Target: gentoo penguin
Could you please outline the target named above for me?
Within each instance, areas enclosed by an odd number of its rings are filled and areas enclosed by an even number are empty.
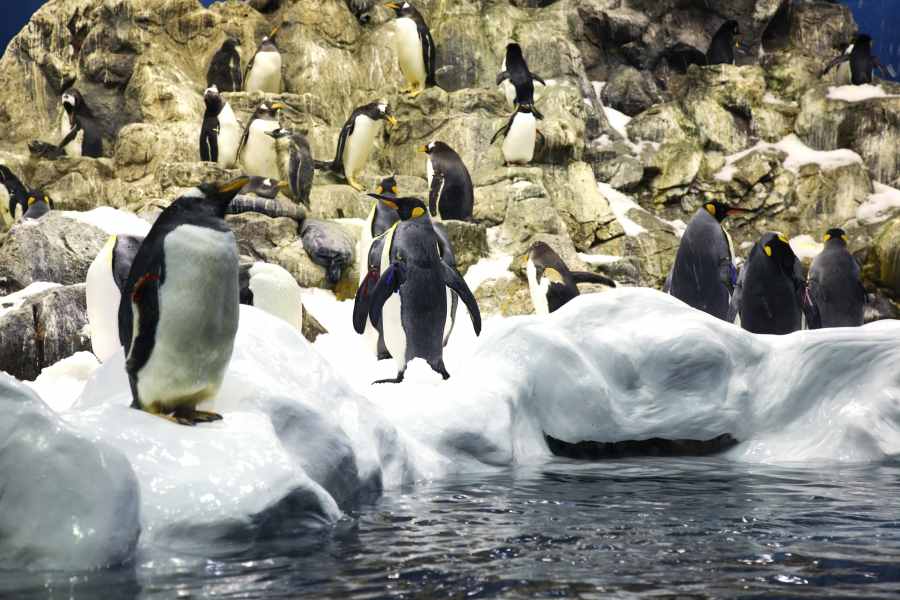
[[[780,233],[768,232],[753,247],[747,260],[742,267],[729,312],[729,319],[739,316],[742,329],[759,334],[786,334],[801,329],[804,309],[803,300],[806,289],[800,264],[786,237]]]
[[[302,329],[302,303],[300,287],[292,275],[284,268],[274,264],[263,262],[254,262],[249,264],[241,263],[239,271],[240,303],[254,306],[286,322],[298,330]]]
[[[24,185],[8,167],[4,165],[0,165],[0,183],[5,189],[8,196],[8,200],[0,205],[0,211],[2,211],[2,223],[0,223],[4,228],[8,228],[28,210],[28,191]]]
[[[27,208],[23,215],[23,219],[38,219],[50,212],[52,205],[52,200],[44,193],[33,189],[28,195],[26,203]]]
[[[853,327],[863,325],[866,300],[866,292],[860,280],[860,267],[853,255],[848,251],[846,234],[841,228],[829,229],[824,238],[825,246],[822,252],[814,258],[808,277],[809,295],[816,318],[810,319],[808,325],[810,329],[826,327]]]
[[[688,224],[680,242],[672,270],[669,293],[689,305],[723,320],[727,319],[730,298],[736,279],[736,274],[730,240],[721,223],[729,215],[753,212],[729,206],[719,201],[708,201],[697,211]]]
[[[355,177],[364,167],[372,150],[377,130],[377,122],[384,119],[392,126],[396,126],[397,122],[388,104],[384,103],[373,102],[359,107],[354,110],[342,128],[339,135],[335,157],[333,162],[315,161],[316,167],[330,170],[336,173],[343,174],[349,185],[358,191],[364,191],[364,186],[358,183]]]
[[[340,224],[328,221],[306,218],[299,231],[304,249],[312,261],[325,269],[327,281],[333,285],[340,281],[344,269],[352,264],[354,249],[356,241]]]
[[[735,64],[735,57],[734,50],[738,45],[736,38],[740,33],[739,22],[732,20],[728,20],[722,24],[713,37],[707,52],[706,58],[709,65],[726,64]]]
[[[854,85],[871,84],[873,76],[873,71],[876,67],[884,73],[884,68],[876,56],[872,55],[872,38],[866,34],[858,34],[854,39],[851,50],[842,54],[829,62],[820,75],[825,75],[829,70],[836,66],[849,61],[851,77],[850,82]]]
[[[353,314],[354,329],[363,334],[366,313],[374,324],[381,324],[387,349],[395,360],[398,370],[396,378],[379,381],[375,383],[398,383],[403,380],[407,363],[414,358],[422,358],[445,379],[450,376],[443,363],[443,352],[447,314],[447,287],[456,292],[468,309],[477,335],[481,329],[481,316],[476,300],[458,271],[440,258],[438,239],[424,203],[421,199],[412,197],[392,198],[372,194],[397,210],[402,221],[389,230],[384,239],[381,264],[388,265],[370,293],[358,295]]]
[[[315,165],[307,138],[301,133],[281,128],[266,133],[276,140],[276,150],[280,167],[288,182],[294,199],[308,207],[310,203],[309,199],[315,171]]]
[[[160,214],[135,256],[122,295],[119,308],[119,335],[126,357],[126,369],[132,389],[133,407],[164,416],[183,425],[222,419],[219,414],[196,410],[196,404],[215,397],[231,357],[238,325],[239,285],[239,257],[235,236],[224,220],[227,205],[249,179],[242,177],[222,185],[204,183],[178,198]]]
[[[583,283],[597,283],[616,288],[616,283],[611,279],[603,275],[588,272],[570,271],[564,262],[550,246],[543,242],[535,242],[530,249],[526,269],[530,294],[536,314],[545,315],[555,311],[580,294],[576,284]]]
[[[241,67],[241,57],[238,49],[240,45],[238,40],[228,37],[212,58],[207,73],[207,87],[215,87],[222,92],[240,92],[243,88],[243,77]]]
[[[256,53],[247,65],[244,75],[245,91],[249,92],[280,93],[282,89],[282,57],[273,39],[277,29],[269,36],[263,37]]]
[[[392,1],[383,6],[395,10],[395,46],[401,71],[407,83],[407,87],[401,90],[401,93],[407,93],[416,98],[428,86],[436,85],[435,77],[436,53],[434,41],[427,25],[418,10],[409,1]]]
[[[460,156],[446,143],[439,141],[434,141],[416,149],[427,154],[426,169],[429,190],[429,206],[431,215],[444,220],[459,220],[466,221],[471,219],[474,202],[473,184],[469,173]]]
[[[367,24],[371,19],[369,12],[375,5],[375,0],[346,0],[347,7],[361,25]]]
[[[100,157],[102,153],[102,138],[96,118],[79,91],[73,88],[64,93],[62,97],[63,113],[61,117],[60,129],[61,141],[58,145],[59,150],[64,150],[67,156],[74,157]]]
[[[533,160],[536,138],[541,133],[537,131],[536,119],[542,119],[541,115],[530,106],[518,105],[506,125],[496,132],[491,141],[492,145],[502,134],[505,138],[502,148],[505,164],[528,164]]]
[[[223,168],[228,169],[234,167],[237,161],[238,148],[241,143],[242,129],[230,105],[221,95],[218,88],[214,85],[204,91],[204,100],[206,107],[200,135],[200,153],[201,161],[208,162],[214,162]]]
[[[514,106],[521,106],[534,107],[534,82],[536,81],[546,86],[545,81],[539,76],[529,71],[521,47],[516,43],[509,43],[506,48],[506,54],[496,81],[497,85],[502,85],[504,92],[509,103]]]
[[[278,117],[278,111],[285,107],[281,103],[265,101],[261,104],[254,113],[244,130],[242,139],[239,145],[239,154],[246,173],[252,175],[276,179],[280,178],[278,159],[275,140],[268,133],[280,128]]]
[[[242,194],[252,194],[265,199],[274,199],[280,190],[288,187],[287,182],[280,181],[275,179],[252,176],[249,181],[240,192]]]

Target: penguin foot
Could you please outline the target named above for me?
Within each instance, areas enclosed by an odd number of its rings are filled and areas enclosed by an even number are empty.
[[[373,382],[373,384],[394,383],[401,383],[404,379],[405,373],[401,371],[395,378],[391,379],[387,379],[377,380]]]
[[[425,88],[423,87],[421,88],[414,88],[408,92],[411,99],[413,99],[420,95],[424,90]]]
[[[407,94],[411,93],[414,88],[412,87],[414,86],[408,86],[400,89],[399,92],[401,94]]]
[[[162,418],[168,420],[176,424],[186,426],[194,426],[195,422],[187,418],[174,415],[166,415],[158,414]]]
[[[377,360],[384,360],[391,359],[393,358],[389,351],[385,350],[381,351],[379,351],[377,356]]]
[[[218,421],[223,419],[222,415],[212,412],[204,411],[200,411],[189,408],[176,410],[171,416],[164,417],[182,425],[193,426],[199,423],[208,423]]]
[[[217,413],[212,412],[208,411],[202,411],[194,410],[190,416],[194,421],[194,423],[206,423],[218,421],[223,420],[223,416]]]
[[[363,192],[365,191],[365,187],[357,182],[356,180],[352,178],[348,178],[348,184],[353,188],[359,192]]]

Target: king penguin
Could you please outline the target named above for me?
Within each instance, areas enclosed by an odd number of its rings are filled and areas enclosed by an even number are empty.
[[[730,296],[736,281],[736,272],[733,262],[733,252],[730,239],[720,223],[729,215],[753,212],[730,206],[718,201],[707,201],[694,215],[688,224],[680,242],[670,276],[669,293],[689,305],[724,320],[728,317]]]
[[[239,147],[239,155],[247,174],[276,179],[281,179],[275,140],[268,133],[280,128],[277,112],[285,106],[280,103],[263,102],[254,113],[244,130]]]
[[[377,124],[379,120],[385,120],[392,126],[396,126],[397,122],[388,104],[384,103],[373,102],[356,108],[342,127],[338,139],[335,157],[332,162],[316,161],[316,167],[330,170],[343,175],[350,186],[359,191],[364,191],[364,186],[357,182],[355,178],[358,173],[362,171],[372,151],[377,131]]]
[[[285,176],[289,184],[292,195],[295,200],[309,207],[310,203],[310,197],[315,171],[315,163],[312,157],[309,142],[302,133],[282,128],[266,133],[276,141],[276,150],[281,171]]]
[[[841,228],[829,229],[824,238],[825,247],[822,252],[814,258],[808,277],[809,294],[813,307],[813,313],[817,317],[809,319],[809,329],[833,327],[854,327],[863,325],[866,293],[860,279],[860,266],[848,249],[846,233]]]
[[[541,115],[530,106],[518,105],[506,125],[496,132],[491,141],[492,145],[502,134],[505,138],[502,147],[505,165],[518,164],[527,164],[531,162],[534,156],[534,152],[537,136],[541,135],[537,128],[536,119],[542,119]]]
[[[408,1],[399,2],[395,1],[383,5],[395,11],[395,47],[400,68],[408,86],[400,91],[408,94],[412,97],[418,96],[426,87],[435,85],[436,51],[433,39],[425,20],[416,8]]]
[[[196,405],[216,396],[231,358],[239,317],[239,258],[235,235],[223,220],[228,204],[249,179],[242,177],[223,185],[202,184],[177,199],[161,213],[137,251],[122,293],[119,309],[119,337],[126,354],[126,368],[132,392],[132,407],[163,416],[183,425],[222,419],[219,414],[197,410]]]
[[[424,203],[421,199],[412,197],[388,197],[369,194],[398,211],[401,220],[388,231],[384,240],[381,263],[387,266],[371,293],[357,296],[353,316],[354,329],[359,333],[364,333],[366,315],[375,325],[381,324],[387,349],[396,362],[398,372],[396,378],[377,381],[376,383],[398,383],[403,380],[407,363],[414,358],[422,358],[445,379],[450,376],[443,363],[443,349],[445,341],[447,316],[447,287],[456,292],[468,309],[476,334],[481,331],[481,315],[474,296],[456,269],[450,266],[441,258],[438,239]]]
[[[61,141],[57,147],[70,157],[90,157],[97,158],[102,155],[102,136],[95,116],[79,91],[73,88],[64,93],[62,97],[63,112],[61,116],[60,129]]]
[[[553,312],[580,294],[577,284],[596,283],[616,288],[616,282],[603,275],[589,272],[571,271],[555,251],[544,242],[535,242],[531,247],[526,265],[526,272],[531,298],[536,314],[545,315]]]
[[[277,29],[271,35],[263,37],[256,53],[247,65],[244,75],[245,92],[282,93],[282,58],[273,38]]]
[[[474,201],[473,185],[469,172],[459,155],[446,143],[439,141],[434,141],[426,145],[419,147],[418,151],[427,154],[426,171],[429,189],[429,207],[431,215],[442,220],[454,220],[469,221],[472,216]]]
[[[221,95],[217,87],[214,85],[203,92],[206,108],[200,134],[200,153],[201,161],[208,162],[214,162],[224,169],[229,169],[234,167],[237,161],[237,155],[242,136],[242,129],[230,105]]]
[[[873,72],[876,67],[883,73],[885,69],[876,56],[872,55],[872,38],[868,35],[863,33],[856,36],[851,47],[845,52],[828,63],[820,75],[824,75],[833,68],[845,62],[849,62],[850,68],[850,82],[854,85],[872,84]]]
[[[212,57],[207,74],[207,87],[215,87],[222,92],[240,92],[243,88],[243,77],[241,67],[241,57],[239,51],[239,42],[234,38],[227,38],[219,49]]]
[[[0,211],[2,211],[2,221],[0,221],[0,227],[5,228],[11,227],[14,222],[21,218],[28,209],[28,191],[24,185],[12,171],[6,165],[0,165],[0,183],[6,191],[8,197],[6,202],[0,203]]]
[[[739,45],[736,36],[740,35],[740,30],[738,22],[733,20],[728,20],[722,24],[714,35],[712,39],[706,56],[708,65],[727,64],[735,64],[735,58],[734,49]]]
[[[27,207],[22,217],[24,219],[29,219],[33,220],[38,219],[50,212],[52,205],[52,201],[48,195],[38,190],[32,190],[28,195],[26,202]]]
[[[530,71],[519,43],[509,43],[506,48],[506,53],[496,83],[501,86],[510,105],[533,107],[535,100],[534,81],[539,82],[542,86],[546,86],[546,82],[539,76]],[[535,109],[535,113],[539,115]]]

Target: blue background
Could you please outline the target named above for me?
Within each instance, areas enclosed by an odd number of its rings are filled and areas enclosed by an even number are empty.
[[[900,0],[843,0],[852,10],[861,30],[872,35],[876,42],[875,52],[884,64],[892,64],[896,72],[900,75],[900,29],[897,25],[900,21]],[[0,47],[4,52],[10,39],[23,27],[35,10],[43,4],[45,0],[3,0],[6,17],[0,24]],[[211,4],[215,0],[197,0],[205,5]]]

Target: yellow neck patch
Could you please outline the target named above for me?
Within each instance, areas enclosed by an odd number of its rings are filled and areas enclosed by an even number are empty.
[[[425,214],[425,210],[421,207],[415,207],[412,211],[412,218],[418,218],[424,215]]]

